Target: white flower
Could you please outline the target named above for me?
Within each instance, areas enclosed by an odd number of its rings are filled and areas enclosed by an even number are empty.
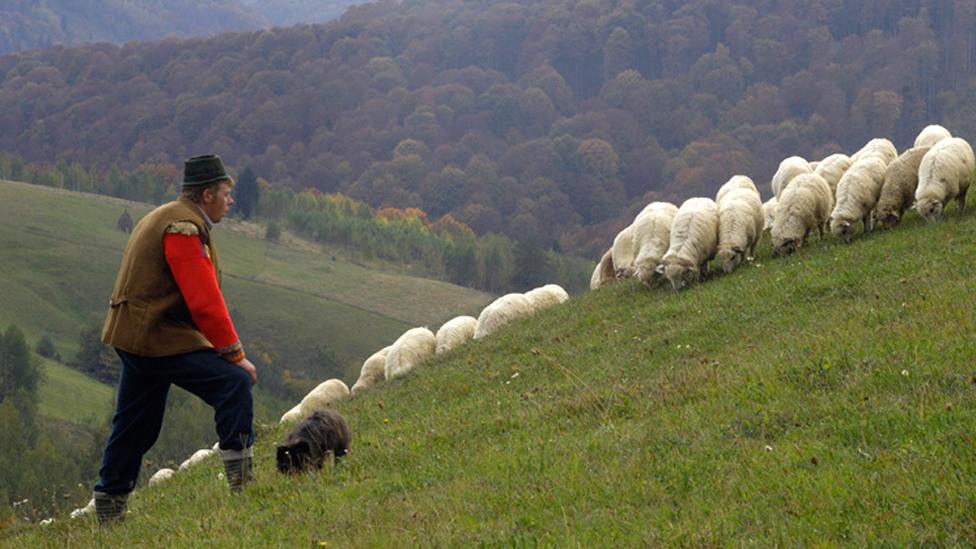
[[[39,524],[43,527],[45,527],[53,523],[55,519],[51,518],[49,518],[42,520]]]
[[[901,371],[901,375],[904,377],[909,377],[909,372],[906,368]]]
[[[769,445],[765,445],[764,450],[767,452],[772,452],[773,448],[773,447]]]

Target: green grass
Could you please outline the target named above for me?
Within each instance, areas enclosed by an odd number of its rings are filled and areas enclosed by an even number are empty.
[[[85,423],[89,418],[100,419],[110,416],[114,395],[113,388],[81,373],[56,362],[42,359],[43,380],[39,392],[39,411],[42,415],[74,423]]]
[[[179,476],[172,483],[135,493],[126,525],[101,531],[89,521],[58,520],[53,526],[9,529],[3,542],[12,546],[212,545],[369,547],[468,546],[851,546],[973,545],[976,541],[976,462],[974,458],[976,327],[976,216],[926,226],[913,217],[895,231],[874,234],[846,245],[833,240],[815,241],[795,257],[769,259],[767,242],[757,261],[682,293],[624,283],[580,297],[425,364],[404,377],[340,405],[354,432],[352,452],[342,466],[295,479],[273,472],[273,448],[286,431],[278,426],[263,429],[256,448],[258,482],[238,498],[227,495],[214,461]]]
[[[325,345],[339,358],[341,371],[315,374],[341,377],[351,385],[364,358],[395,340],[404,330],[417,325],[436,326],[457,314],[475,314],[492,298],[488,294],[442,282],[402,274],[402,266],[377,262],[363,266],[346,260],[340,251],[321,247],[287,235],[280,244],[263,240],[263,230],[257,225],[226,220],[214,231],[224,275],[224,288],[245,344],[257,341],[279,352],[277,359],[289,365],[312,353],[316,346]],[[137,221],[151,206],[105,197],[0,180],[0,327],[16,323],[26,334],[32,348],[43,333],[49,334],[57,349],[67,361],[77,352],[79,334],[85,322],[101,322],[128,235],[115,231],[115,221],[125,207]],[[42,410],[65,410],[61,401],[70,397],[49,386],[42,390]],[[72,385],[57,372],[49,377],[49,383]],[[99,398],[111,393],[111,389],[89,392]]]

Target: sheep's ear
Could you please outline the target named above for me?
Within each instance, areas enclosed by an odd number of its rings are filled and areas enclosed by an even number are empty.
[[[740,247],[736,246],[731,249],[737,254],[742,254],[744,250]]]
[[[655,273],[660,274],[658,275],[663,275],[665,271],[665,267],[663,263],[658,265],[655,269]]]

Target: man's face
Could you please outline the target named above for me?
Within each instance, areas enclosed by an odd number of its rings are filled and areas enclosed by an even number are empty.
[[[218,223],[224,216],[234,202],[231,192],[231,187],[228,183],[222,182],[215,191],[207,190],[203,192],[202,198],[201,207],[213,223]]]

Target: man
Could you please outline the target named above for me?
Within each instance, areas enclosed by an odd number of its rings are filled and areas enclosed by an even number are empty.
[[[256,370],[244,352],[220,291],[221,272],[211,233],[212,226],[223,218],[234,201],[230,194],[234,183],[215,154],[189,158],[185,163],[181,197],[148,213],[133,229],[119,269],[102,335],[103,342],[115,348],[122,362],[116,409],[94,493],[96,513],[100,523],[124,519],[126,501],[138,478],[142,457],[155,443],[161,427],[169,388],[172,383],[200,397],[214,408],[220,451],[231,491],[240,491],[245,483],[252,480],[253,409],[251,387],[256,381]]]

